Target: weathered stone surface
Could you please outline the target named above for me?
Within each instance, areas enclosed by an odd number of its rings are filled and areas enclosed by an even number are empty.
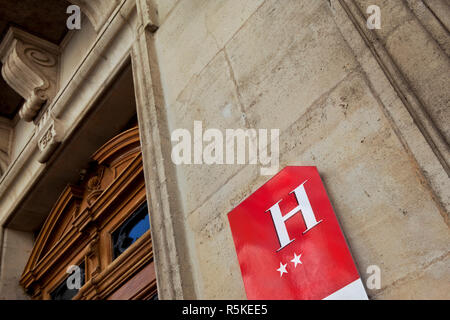
[[[369,5],[376,5],[380,7],[381,13],[381,29],[377,29],[376,31],[379,35],[381,39],[386,39],[397,27],[399,25],[414,19],[414,17],[405,5],[404,1],[375,0],[355,0],[354,2],[356,3],[366,18],[370,15],[366,12]]]
[[[418,167],[431,187],[439,204],[442,208],[442,214],[448,223],[448,213],[450,209],[450,181],[448,177],[448,164],[450,160],[450,155],[447,143],[429,116],[427,111],[411,89],[401,72],[399,71],[389,54],[371,30],[362,30],[355,27],[353,19],[357,19],[356,23],[363,27],[367,25],[364,16],[359,17],[359,7],[349,11],[343,5],[344,1],[332,0],[332,9],[336,24],[352,49],[361,67],[368,79],[372,90],[382,104],[387,117],[392,121],[392,126],[407,149],[417,161]]]
[[[245,21],[256,9],[261,4],[260,0],[241,1],[237,0],[223,1],[194,0],[180,2],[165,21],[156,34],[156,46],[160,62],[161,76],[167,105],[172,104],[194,74],[198,74],[242,25]]]
[[[266,1],[263,5],[226,47],[236,78],[243,105],[252,126],[260,128],[274,128],[285,129],[294,121],[317,99],[328,91],[357,66],[352,54],[336,28],[330,16],[329,9],[325,1],[285,1],[281,6],[275,1]]]
[[[82,26],[81,30],[76,30],[69,32],[69,33],[61,44],[61,61],[59,73],[59,83],[61,88],[65,87],[67,83],[71,80],[73,75],[85,57],[97,37],[97,33],[86,17],[82,16]]]
[[[413,299],[434,300],[446,300],[450,299],[450,294],[448,288],[448,284],[450,281],[449,265],[450,263],[448,255],[427,265],[420,265],[420,271],[414,274],[407,275],[394,284],[373,297],[376,299],[408,300]]]
[[[194,138],[194,121],[201,121],[203,125],[203,132],[211,127],[221,130],[225,138],[225,129],[245,128],[245,124],[242,120],[242,115],[237,94],[228,63],[223,52],[220,52],[198,76],[193,77],[174,104],[168,107],[169,113],[173,115],[174,120],[172,125],[174,130],[179,128],[188,129],[191,134],[192,144],[192,162],[194,158],[194,148],[193,144]],[[178,169],[180,174],[180,183],[187,192],[181,193],[185,200],[186,214],[190,212],[204,202],[211,194],[215,192],[235,173],[244,166],[240,165],[222,165],[192,164],[190,165],[180,165]],[[202,144],[206,146],[207,142]]]
[[[198,265],[198,282],[200,298],[207,299],[245,299],[246,296],[232,236],[228,221],[227,214],[244,199],[268,180],[268,177],[260,176],[256,166],[247,166],[232,178],[215,193],[199,208],[192,213],[187,219],[190,233],[194,236]]]
[[[0,299],[3,300],[20,299],[18,300],[29,299],[19,284],[19,280],[23,269],[17,266],[24,266],[27,261],[33,245],[33,237],[32,233],[21,232],[10,229],[5,229],[0,234],[3,238],[1,254],[0,285]]]
[[[414,92],[419,98],[441,132],[449,144],[450,140],[450,129],[448,125],[450,121],[450,94],[447,88],[450,81],[450,61],[444,49],[440,48],[437,41],[422,25],[405,2],[381,0],[375,1],[365,0],[356,1],[364,12],[368,5],[376,4],[382,8],[382,28],[376,32],[382,40],[387,50],[409,83]]]
[[[360,70],[360,63],[366,62],[372,64],[372,60],[362,57],[357,61],[354,54],[365,55],[364,51],[352,52],[336,25],[326,1],[284,1],[282,7],[278,1],[267,0],[248,19],[231,39],[214,47],[214,41],[204,39],[204,47],[209,53],[203,52],[193,60],[191,46],[176,67],[168,64],[169,58],[163,57],[161,70],[172,129],[182,127],[192,130],[193,120],[202,120],[206,127],[226,128],[231,127],[281,128],[281,167],[289,165],[316,165],[319,169],[363,279],[367,280],[366,268],[371,265],[379,265],[382,273],[382,290],[368,290],[372,298],[394,298],[402,295],[406,287],[420,288],[431,270],[447,256],[450,236],[439,205],[434,199],[434,195],[387,114],[377,95],[373,93],[368,79]],[[196,245],[192,254],[197,282],[197,291],[200,298],[246,298],[226,215],[269,178],[259,176],[256,166],[237,167],[181,166],[177,169],[181,190],[189,190],[183,197],[187,216],[187,233]],[[412,62],[409,71],[417,76],[417,85],[435,101],[443,101],[445,76],[433,77],[436,72],[412,70]],[[385,2],[393,17],[384,30],[388,49],[390,38],[402,31],[398,26],[416,22],[404,6]],[[392,41],[391,49],[409,65],[411,47],[399,37]],[[392,88],[381,89],[383,103],[399,104],[398,96],[392,96]],[[413,134],[409,128],[415,124],[405,115],[401,128],[403,134]],[[434,79],[435,88],[425,87],[426,76],[418,77],[421,71]],[[443,281],[449,278],[448,272],[442,271],[433,276]],[[228,120],[220,110],[231,102]],[[439,60],[430,67],[446,65],[437,52]],[[157,41],[166,42],[164,31],[157,36]],[[162,43],[160,54],[168,52],[168,44]],[[407,296],[421,299],[421,294],[414,291]],[[437,296],[446,296],[441,285]],[[206,63],[215,50],[216,58]],[[433,53],[428,51],[426,58],[432,59]],[[183,63],[188,72],[180,71]],[[247,118],[242,124],[241,114]],[[378,81],[372,75],[370,81]]]
[[[444,2],[446,0],[437,0],[427,1],[407,0],[408,6],[423,26],[426,31],[430,33],[445,53],[449,56],[450,54],[450,37],[448,36],[448,32],[450,24],[450,6]]]
[[[439,22],[443,24],[449,31],[450,27],[450,8],[448,4],[448,1],[444,0],[423,0],[423,1],[432,11],[434,15],[438,18]]]
[[[171,12],[174,8],[178,2],[178,0],[150,0],[150,7],[152,7],[157,18],[157,22],[156,20],[157,25],[162,25],[167,17]]]
[[[416,93],[424,103],[424,106],[430,114],[436,125],[445,137],[448,143],[450,142],[450,129],[447,124],[450,123],[450,93],[447,86],[450,82],[450,61],[447,56],[429,37],[421,28],[418,23],[414,21],[398,27],[390,36],[387,40],[386,47],[402,71]]]

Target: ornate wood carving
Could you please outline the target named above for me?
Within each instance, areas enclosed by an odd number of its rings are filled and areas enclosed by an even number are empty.
[[[87,187],[87,189],[89,193],[87,196],[87,202],[90,207],[95,201],[103,192],[104,191],[101,185],[101,183],[105,169],[103,166],[100,166],[98,172],[88,180]]]
[[[79,206],[82,198],[82,190],[69,184],[64,191],[53,208],[42,228],[25,268],[25,270],[20,283],[27,289],[33,287],[31,291],[35,291],[35,286],[38,286],[40,277],[48,271],[48,266],[46,262],[57,259],[62,252],[58,250],[70,244],[71,241],[76,240],[76,233],[68,227],[70,222],[70,216],[79,210]]]
[[[148,298],[156,292],[156,278],[154,274],[153,259],[150,232],[148,231],[129,248],[117,258],[113,260],[111,233],[146,201],[145,186],[139,140],[139,128],[133,128],[115,137],[93,155],[96,165],[89,169],[80,185],[67,187],[51,212],[39,235],[21,279],[21,284],[34,299],[49,299],[53,289],[67,277],[66,271],[68,266],[85,263],[86,282],[74,299],[117,299],[126,298],[133,299]]]
[[[99,236],[99,232],[95,232],[93,237],[89,243],[87,249],[86,256],[87,268],[86,272],[88,273],[89,277],[94,278],[99,275],[101,271],[100,260]]]
[[[12,26],[0,45],[0,60],[3,62],[2,75],[6,82],[19,94],[26,100],[18,114],[26,121],[31,122],[40,110],[44,104],[51,100],[56,95],[57,89],[57,77],[59,58],[59,50],[58,46],[34,36]]]

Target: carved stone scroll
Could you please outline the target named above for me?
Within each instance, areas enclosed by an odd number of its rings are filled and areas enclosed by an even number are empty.
[[[57,77],[59,58],[59,50],[58,46],[27,33],[17,28],[11,27],[0,45],[0,59],[3,63],[3,67],[1,73],[6,82],[19,94],[26,100],[19,113],[21,118],[29,122],[33,120],[45,103],[49,102],[56,94],[57,90]]]

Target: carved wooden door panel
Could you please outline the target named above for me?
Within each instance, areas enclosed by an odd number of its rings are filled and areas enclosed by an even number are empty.
[[[154,299],[156,295],[156,278],[154,268],[150,228],[138,128],[134,127],[113,138],[92,156],[93,164],[86,172],[81,182],[76,185],[67,186],[50,213],[40,232],[21,279],[21,284],[33,299]]]

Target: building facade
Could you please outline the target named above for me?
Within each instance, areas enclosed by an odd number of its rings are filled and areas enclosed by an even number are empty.
[[[0,83],[0,299],[51,299],[57,297],[68,266],[77,264],[84,271],[83,285],[75,297],[82,299],[156,299],[203,299],[246,299],[246,295],[227,214],[269,179],[256,164],[176,164],[173,160],[173,132],[181,128],[193,133],[196,120],[206,129],[279,129],[279,170],[287,166],[317,166],[370,299],[449,299],[450,115],[450,5],[446,0],[121,0],[26,0],[15,3],[0,0],[0,56],[2,75]],[[380,8],[381,25],[370,28],[368,8],[375,5]],[[381,287],[369,286],[371,265],[380,269]],[[80,27],[68,31],[68,18],[80,8]],[[145,205],[150,219],[149,231],[141,225]],[[131,230],[141,230],[131,243],[120,242],[131,237]]]

